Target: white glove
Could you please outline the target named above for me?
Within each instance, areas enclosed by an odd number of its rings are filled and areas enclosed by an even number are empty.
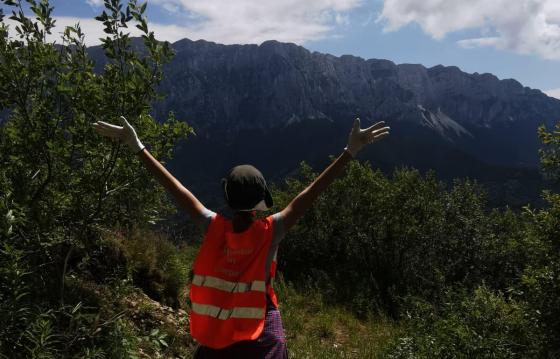
[[[360,119],[356,118],[354,122],[353,127],[349,135],[348,143],[344,150],[348,151],[354,158],[360,150],[366,145],[375,142],[388,135],[390,127],[384,127],[384,121],[378,122],[368,128],[362,130],[360,127]]]
[[[138,153],[142,151],[145,147],[140,141],[133,127],[128,122],[125,117],[121,116],[121,121],[124,126],[118,126],[114,125],[101,121],[93,123],[94,128],[98,133],[102,135],[113,139],[117,139],[121,141],[129,147],[134,153]]]

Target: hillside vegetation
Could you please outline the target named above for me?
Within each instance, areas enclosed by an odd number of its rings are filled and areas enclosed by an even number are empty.
[[[0,27],[0,112],[4,120],[0,128],[0,358],[190,358],[196,346],[189,334],[187,288],[201,235],[193,230],[178,236],[166,218],[175,211],[162,189],[119,143],[104,140],[93,132],[91,124],[98,119],[112,121],[122,114],[129,119],[156,158],[169,160],[175,143],[193,133],[190,127],[170,114],[168,120],[157,122],[150,115],[163,65],[173,56],[167,44],[156,41],[144,17],[145,5],[135,1],[105,0],[105,11],[97,18],[107,34],[102,46],[109,60],[101,73],[96,73],[83,43],[84,35],[78,25],[65,30],[61,46],[47,43],[46,36],[53,28],[52,9],[47,0],[2,1],[12,11],[17,37],[10,37],[4,19]],[[470,180],[458,180],[450,187],[439,181],[436,172],[423,175],[411,168],[396,169],[389,177],[366,163],[353,162],[285,239],[279,251],[279,278],[276,282],[291,358],[554,358],[560,356],[560,193],[543,192],[547,206],[537,209],[526,207],[521,211],[488,208],[483,189]],[[554,129],[540,128],[542,166],[552,184],[560,181],[560,124]],[[317,175],[304,163],[297,174],[274,190],[277,211]],[[132,25],[143,31],[144,51],[137,51],[125,31]]]

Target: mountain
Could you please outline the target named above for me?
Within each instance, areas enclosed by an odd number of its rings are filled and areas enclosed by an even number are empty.
[[[321,166],[328,162],[328,156],[339,153],[344,146],[353,119],[360,116],[363,126],[384,119],[392,129],[391,138],[370,148],[360,156],[387,171],[396,165],[410,165],[422,170],[433,169],[444,179],[469,176],[500,190],[506,189],[524,200],[536,197],[542,184],[537,170],[539,141],[535,130],[541,124],[551,125],[560,119],[560,101],[511,79],[501,80],[490,74],[468,74],[455,67],[436,66],[429,68],[414,64],[396,64],[387,60],[362,58],[346,55],[340,57],[314,52],[293,44],[268,41],[258,45],[222,45],[210,42],[185,39],[172,44],[177,56],[166,67],[161,90],[167,97],[155,105],[155,116],[163,119],[170,110],[195,128],[197,136],[180,145],[171,166],[178,177],[204,193],[219,193],[219,178],[233,165],[246,162],[255,164],[270,178],[277,180],[292,172],[302,160]]]

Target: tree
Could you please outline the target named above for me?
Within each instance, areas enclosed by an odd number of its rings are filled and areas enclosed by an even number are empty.
[[[172,51],[168,43],[157,41],[149,29],[144,14],[147,5],[130,0],[124,4],[119,0],[104,0],[105,9],[98,18],[107,36],[101,40],[107,60],[102,73],[96,73],[84,42],[84,34],[79,24],[65,29],[60,44],[48,42],[47,37],[55,25],[49,0],[3,0],[4,5],[10,10],[16,36],[11,37],[3,15],[0,27],[0,102],[2,122],[0,130],[0,266],[2,270],[0,300],[0,352],[7,350],[7,344],[20,350],[29,345],[22,334],[37,317],[29,308],[37,305],[42,313],[56,307],[65,308],[65,282],[71,266],[82,261],[80,268],[87,268],[88,256],[97,248],[104,233],[116,227],[126,230],[135,225],[153,223],[163,218],[172,209],[163,191],[132,155],[123,149],[120,143],[105,141],[93,132],[91,124],[98,120],[112,121],[122,115],[128,118],[146,142],[152,145],[151,152],[162,160],[170,158],[174,142],[192,132],[191,128],[171,115],[160,124],[150,114],[152,102],[158,98],[157,86],[162,77],[162,67],[172,58]],[[131,39],[126,30],[133,24],[143,33],[141,39]],[[33,13],[34,19],[26,15],[27,9]]]
[[[540,255],[526,270],[524,274],[521,289],[530,305],[533,313],[537,313],[540,323],[540,327],[545,338],[542,347],[541,357],[557,357],[560,353],[560,342],[558,335],[560,328],[560,194],[552,190],[544,191],[543,196],[548,203],[547,207],[537,210],[528,209],[526,214],[533,224],[527,234],[531,241],[538,244],[540,251]],[[539,135],[545,147],[540,152],[542,166],[546,176],[556,184],[560,184],[560,122],[558,122],[553,130],[549,132],[543,125],[539,129]]]

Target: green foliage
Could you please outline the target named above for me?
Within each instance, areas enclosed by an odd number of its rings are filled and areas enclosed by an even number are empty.
[[[541,165],[547,176],[555,182],[560,183],[560,121],[555,126],[554,130],[549,132],[544,125],[539,127],[538,132],[540,138],[544,145],[544,147],[539,151],[541,159]]]
[[[521,283],[517,287],[518,295],[527,301],[531,309],[531,313],[535,313],[539,319],[539,329],[543,332],[544,339],[541,350],[541,357],[558,357],[560,353],[560,340],[558,336],[560,329],[560,194],[549,191],[544,191],[543,196],[549,206],[539,210],[534,210],[527,208],[525,214],[531,224],[527,232],[527,236],[532,242],[537,244],[539,251],[529,267],[524,271]],[[560,122],[557,123],[553,132],[547,132],[543,126],[539,130],[539,134],[545,146],[540,152],[542,165],[546,175],[557,183],[560,178]]]
[[[151,33],[146,35],[143,46],[151,51],[143,57],[134,51],[132,41],[122,31],[129,19],[110,19],[115,23],[104,42],[104,48],[110,60],[101,76],[93,72],[93,62],[88,58],[80,27],[68,28],[63,38],[65,46],[60,48],[36,39],[25,42],[11,41],[4,32],[2,60],[3,107],[10,109],[11,115],[2,130],[2,166],[16,202],[24,208],[40,233],[50,232],[54,228],[72,229],[71,237],[83,237],[99,225],[128,224],[158,219],[164,203],[161,190],[141,167],[138,162],[117,143],[108,143],[93,132],[91,123],[100,119],[114,121],[120,115],[126,115],[145,141],[152,144],[152,152],[163,159],[169,157],[174,141],[188,133],[189,128],[171,116],[165,124],[159,126],[149,115],[150,103],[156,96],[156,86],[161,77],[161,67],[169,59],[170,51],[167,45],[155,41]],[[138,6],[132,0],[126,8],[126,13],[138,11]]]
[[[185,309],[186,301],[186,285],[190,282],[189,278],[198,248],[185,245],[178,247],[163,235],[147,231],[134,233],[130,238],[119,240],[115,245],[122,249],[126,257],[133,282],[137,287],[142,288],[145,293],[153,299],[175,308],[181,307]]]
[[[169,346],[167,342],[166,343],[167,336],[168,335],[162,332],[161,333],[159,329],[153,329],[148,335],[144,337],[144,340],[150,343],[156,350],[156,351],[160,351],[165,348]]]
[[[24,252],[4,243],[4,247],[0,249],[0,321],[2,324],[0,327],[0,354],[9,353],[16,349],[18,341],[25,329],[27,325],[32,319],[31,306],[29,302],[29,297],[31,293],[31,288],[29,284],[29,278],[30,274],[28,266],[24,261]]]
[[[108,60],[101,72],[94,72],[94,63],[89,57],[80,25],[65,28],[59,46],[45,40],[55,25],[49,0],[3,1],[4,8],[10,12],[16,37],[10,37],[6,22],[0,22],[0,105],[2,120],[0,128],[0,304],[2,324],[0,340],[0,350],[14,358],[27,354],[33,357],[60,357],[84,351],[84,343],[72,342],[63,344],[60,324],[65,321],[67,303],[77,303],[77,298],[68,297],[67,279],[70,275],[93,276],[114,275],[113,271],[94,266],[90,261],[101,262],[99,253],[106,254],[100,239],[110,230],[118,226],[126,232],[138,224],[155,223],[171,212],[172,208],[163,190],[131,154],[119,143],[103,139],[93,131],[91,124],[98,120],[113,122],[121,115],[127,117],[144,141],[150,145],[153,155],[162,160],[170,158],[174,142],[192,132],[191,128],[171,115],[161,124],[150,116],[151,103],[158,98],[157,87],[162,77],[162,66],[171,59],[172,53],[169,44],[157,41],[149,30],[144,13],[147,4],[135,1],[106,0],[104,11],[98,18],[104,27],[103,49]],[[88,356],[99,357],[102,352],[111,357],[110,351],[99,351],[94,346],[107,331],[102,330],[91,337]],[[131,39],[126,30],[134,24],[143,32],[142,39]],[[81,317],[78,327],[92,323],[89,318]]]
[[[497,276],[502,287],[507,289],[507,297],[482,285],[471,294],[465,293],[465,287],[454,287],[441,303],[428,302],[422,298],[407,298],[408,327],[407,334],[395,341],[387,356],[395,358],[468,358],[472,357],[489,358],[551,358],[560,356],[560,342],[558,338],[560,326],[560,237],[560,195],[547,190],[542,194],[549,206],[536,210],[527,207],[517,221],[509,210],[503,213],[491,212],[491,236],[484,241],[489,256],[494,261],[488,262],[491,266],[482,280],[495,283]],[[558,182],[560,131],[548,132],[541,126],[539,133],[546,147],[541,152],[543,169],[548,177]],[[508,226],[513,237],[502,246],[494,244],[495,240]]]
[[[387,354],[390,358],[538,358],[542,343],[536,317],[529,315],[529,310],[524,304],[505,297],[500,293],[491,291],[485,285],[477,288],[471,293],[466,292],[448,293],[442,307],[417,298],[409,298],[408,309],[408,326],[407,333],[395,340]]]
[[[490,231],[482,243],[482,252],[489,260],[481,261],[486,267],[478,281],[482,284],[471,292],[463,285],[447,286],[447,291],[440,301],[429,301],[422,297],[407,296],[405,301],[407,333],[395,340],[386,356],[394,358],[554,358],[560,356],[560,342],[557,337],[560,330],[560,238],[560,195],[549,190],[542,194],[548,205],[537,210],[526,207],[521,215],[515,215],[510,211],[500,212],[495,210],[490,213]],[[560,131],[548,132],[541,126],[539,133],[546,147],[541,152],[543,168],[550,179],[558,180],[560,136]],[[504,291],[494,291],[483,283],[488,283]],[[505,240],[499,240],[505,231],[509,232]]]
[[[346,174],[332,185],[286,238],[281,257],[281,267],[287,277],[301,281],[311,280],[328,292],[328,297],[344,303],[363,314],[373,310],[398,314],[399,297],[415,295],[437,302],[448,286],[458,285],[474,289],[484,278],[493,287],[504,288],[521,274],[531,252],[524,242],[522,234],[523,225],[512,211],[486,211],[482,191],[474,182],[457,180],[449,190],[430,173],[425,176],[414,170],[402,169],[396,171],[391,179],[365,165],[354,162],[349,165]],[[316,176],[303,164],[301,171],[303,180],[290,179],[287,184],[287,191],[276,194],[280,208]],[[329,288],[322,283],[333,283]]]
[[[115,359],[119,358],[134,359],[139,359],[139,341],[136,334],[124,320],[119,320],[111,328],[108,336],[107,337],[107,342],[103,343],[103,348],[109,348],[110,350],[107,356]]]
[[[528,210],[527,214],[532,221],[531,229],[528,234],[534,241],[539,244],[540,254],[525,271],[521,282],[518,286],[519,296],[528,301],[532,313],[536,313],[539,319],[539,327],[546,339],[542,347],[543,356],[556,357],[560,354],[560,340],[558,336],[560,329],[560,201],[560,195],[548,192],[544,194],[549,204],[548,208],[537,210]]]
[[[56,318],[52,316],[52,312],[46,312],[39,315],[26,331],[24,335],[25,341],[28,343],[25,347],[30,357],[35,358],[56,358],[57,350],[57,346],[59,345],[57,336],[54,332],[53,326],[53,322]]]

